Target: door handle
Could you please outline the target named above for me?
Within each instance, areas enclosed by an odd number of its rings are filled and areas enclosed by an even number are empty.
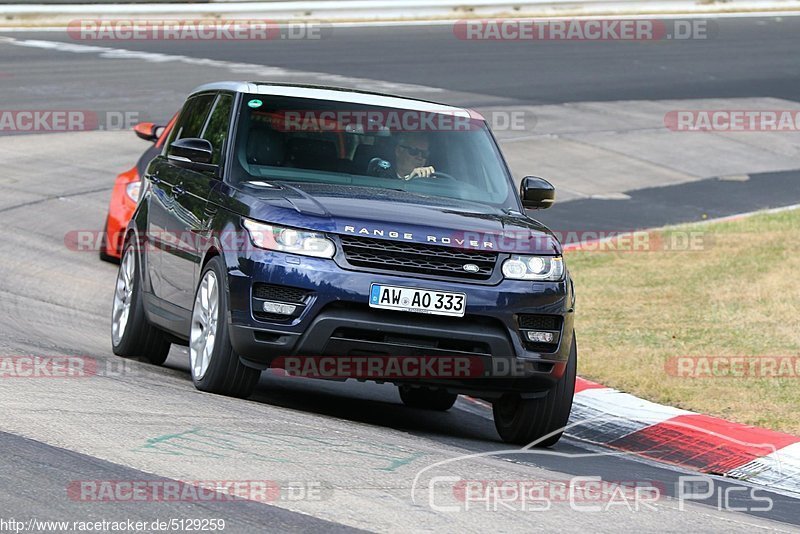
[[[185,194],[186,190],[185,189],[182,185],[177,185],[172,188],[173,195],[178,196]]]

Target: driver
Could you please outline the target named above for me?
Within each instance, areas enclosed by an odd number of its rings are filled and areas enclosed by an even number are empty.
[[[429,178],[436,172],[433,166],[428,165],[430,142],[426,134],[419,132],[401,132],[398,136],[395,151],[395,169],[398,179],[409,180],[415,178]]]

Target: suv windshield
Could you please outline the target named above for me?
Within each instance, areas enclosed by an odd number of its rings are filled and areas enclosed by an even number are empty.
[[[238,120],[232,178],[233,183],[262,180],[321,183],[402,190],[421,195],[450,198],[516,208],[509,172],[484,121],[464,114],[456,114],[443,107],[424,111],[370,106],[350,103],[256,94],[245,95]]]

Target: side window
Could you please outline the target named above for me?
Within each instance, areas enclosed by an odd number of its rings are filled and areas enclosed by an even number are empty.
[[[219,165],[221,162],[223,152],[228,134],[233,99],[230,94],[220,94],[215,103],[209,119],[203,132],[200,137],[209,141],[213,147],[213,153],[212,164]]]
[[[199,137],[201,133],[215,96],[214,94],[203,94],[189,99],[185,104],[168,142],[167,152],[169,155],[169,145],[176,140],[186,138],[195,138]]]

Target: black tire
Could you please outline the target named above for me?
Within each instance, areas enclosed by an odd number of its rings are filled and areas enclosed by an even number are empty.
[[[577,361],[577,342],[573,333],[572,345],[565,373],[557,383],[544,397],[533,399],[522,399],[516,395],[508,395],[493,403],[493,411],[495,426],[501,438],[508,443],[527,445],[553,432],[564,428],[568,424],[575,388]],[[550,447],[559,441],[563,432],[559,432],[537,443],[535,447]]]
[[[129,241],[124,248],[123,257],[127,254],[131,254],[133,263],[133,286],[126,326],[118,341],[115,340],[114,329],[114,310],[112,306],[112,347],[114,354],[126,358],[138,358],[155,365],[162,365],[168,357],[171,344],[163,332],[148,322],[145,313],[142,295],[140,270],[138,255]],[[125,267],[125,261],[120,261],[120,274]],[[115,284],[115,293],[118,289]],[[119,273],[117,283],[119,284]]]
[[[99,255],[100,260],[111,263],[116,264],[120,264],[121,259],[113,256],[108,255],[106,252],[108,229],[108,216],[107,216],[103,229],[100,246]]]
[[[441,389],[437,390],[432,390],[421,388],[413,388],[406,386],[399,386],[399,392],[402,402],[407,406],[415,408],[438,411],[447,411],[453,406],[458,396]]]
[[[192,365],[192,377],[195,387],[199,390],[216,394],[239,398],[246,398],[251,395],[259,379],[261,372],[242,364],[238,355],[233,349],[230,342],[229,327],[226,319],[228,315],[228,297],[226,269],[220,257],[214,257],[206,265],[202,272],[195,296],[195,308],[197,304],[197,294],[207,273],[212,270],[218,282],[219,300],[217,312],[217,330],[208,367],[204,374],[198,379],[195,375],[195,370]]]

